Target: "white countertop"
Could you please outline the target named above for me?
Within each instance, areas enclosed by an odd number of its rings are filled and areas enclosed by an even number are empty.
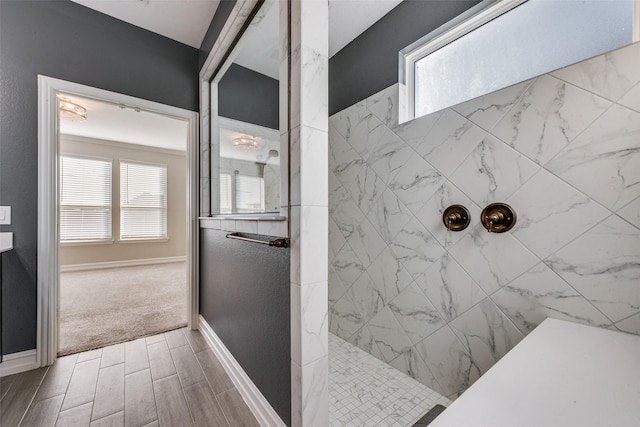
[[[629,334],[552,319],[546,319],[506,355],[439,416],[431,423],[429,427],[590,427],[614,426],[619,427],[640,426],[640,336]]]

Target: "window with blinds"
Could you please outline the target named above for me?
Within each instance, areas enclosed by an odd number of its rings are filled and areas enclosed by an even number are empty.
[[[139,163],[121,160],[120,165],[120,236],[120,240],[157,239],[167,239],[167,165],[159,165]]]
[[[232,193],[232,182],[230,174],[220,174],[220,213],[232,213],[232,201],[231,197]]]
[[[259,177],[242,175],[236,174],[235,179],[235,192],[236,212],[241,213],[264,212],[264,199],[263,194],[264,190],[263,185],[263,178]]]
[[[60,158],[60,242],[85,241],[103,241],[112,239],[112,190],[111,186],[112,174],[112,160],[65,155]]]

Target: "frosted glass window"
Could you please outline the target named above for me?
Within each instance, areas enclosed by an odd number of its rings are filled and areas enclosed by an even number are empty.
[[[633,14],[634,0],[529,0],[422,58],[414,61],[414,116],[418,117],[477,97],[626,45],[633,41]]]
[[[111,186],[112,172],[112,161],[90,158],[71,156],[60,156],[60,242],[100,241],[112,239],[112,190]]]
[[[167,239],[167,165],[160,165],[144,164],[125,161],[121,161],[120,166],[120,236],[121,240],[134,239]]]

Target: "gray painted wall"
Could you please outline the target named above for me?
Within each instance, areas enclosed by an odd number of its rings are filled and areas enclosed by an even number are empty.
[[[409,45],[478,3],[478,0],[443,1],[439,0],[405,0],[335,55],[329,60],[329,113],[333,114],[382,90],[398,82],[398,52]]]
[[[198,50],[107,16],[70,1],[3,1],[0,7],[0,205],[12,205],[13,222],[11,226],[0,226],[0,231],[14,231],[14,250],[2,255],[2,323],[3,353],[7,354],[35,348],[36,328],[37,184],[37,75],[42,74],[191,110],[198,111]]]
[[[228,69],[218,84],[218,114],[221,116],[274,129],[279,129],[279,81],[277,80],[234,63]]]
[[[201,262],[200,267],[201,282],[200,297],[200,312],[285,423],[290,426],[291,399],[290,378],[290,295],[289,284],[290,250],[286,248],[277,248],[225,238],[226,232],[208,229],[200,229]],[[247,235],[256,239],[260,236]]]
[[[199,57],[199,68],[202,68],[218,37],[224,26],[224,25],[237,1],[235,0],[221,0],[203,40],[200,48]]]

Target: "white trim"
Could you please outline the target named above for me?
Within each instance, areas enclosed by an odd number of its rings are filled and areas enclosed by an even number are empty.
[[[138,266],[160,264],[179,262],[183,262],[187,260],[187,256],[177,256],[175,257],[152,258],[146,259],[140,259],[117,261],[78,264],[60,265],[60,273],[64,272],[85,271],[112,268],[116,268]]]
[[[406,95],[399,100],[402,105],[399,123],[415,119],[415,91],[414,87],[415,79],[414,71],[416,62],[433,52],[473,31],[479,27],[529,0],[485,0],[403,49],[400,53],[400,93]]]
[[[40,366],[37,360],[36,349],[29,350],[2,356],[4,360],[0,364],[0,377],[2,377],[19,373],[38,368]]]
[[[229,376],[245,402],[261,426],[285,427],[285,424],[239,364],[207,322],[202,316],[199,316],[200,322],[200,332]]]
[[[145,151],[177,156],[185,156],[186,154],[185,150],[174,150],[170,149],[123,142],[75,135],[65,134],[60,134],[61,138],[63,138],[67,141],[72,142],[84,143],[100,145],[132,150]]]
[[[635,0],[634,3],[634,8],[633,31],[633,42],[637,42],[640,41],[640,0]]]
[[[37,366],[51,365],[57,357],[58,343],[58,333],[57,318],[59,283],[58,233],[58,165],[59,147],[57,94],[62,93],[119,104],[132,105],[148,111],[186,121],[188,125],[188,136],[186,156],[187,166],[186,200],[187,206],[187,248],[188,324],[192,329],[198,326],[198,184],[199,171],[198,158],[199,146],[198,137],[199,115],[195,112],[75,83],[39,75],[38,80],[38,240],[37,263],[37,325],[36,350]]]

